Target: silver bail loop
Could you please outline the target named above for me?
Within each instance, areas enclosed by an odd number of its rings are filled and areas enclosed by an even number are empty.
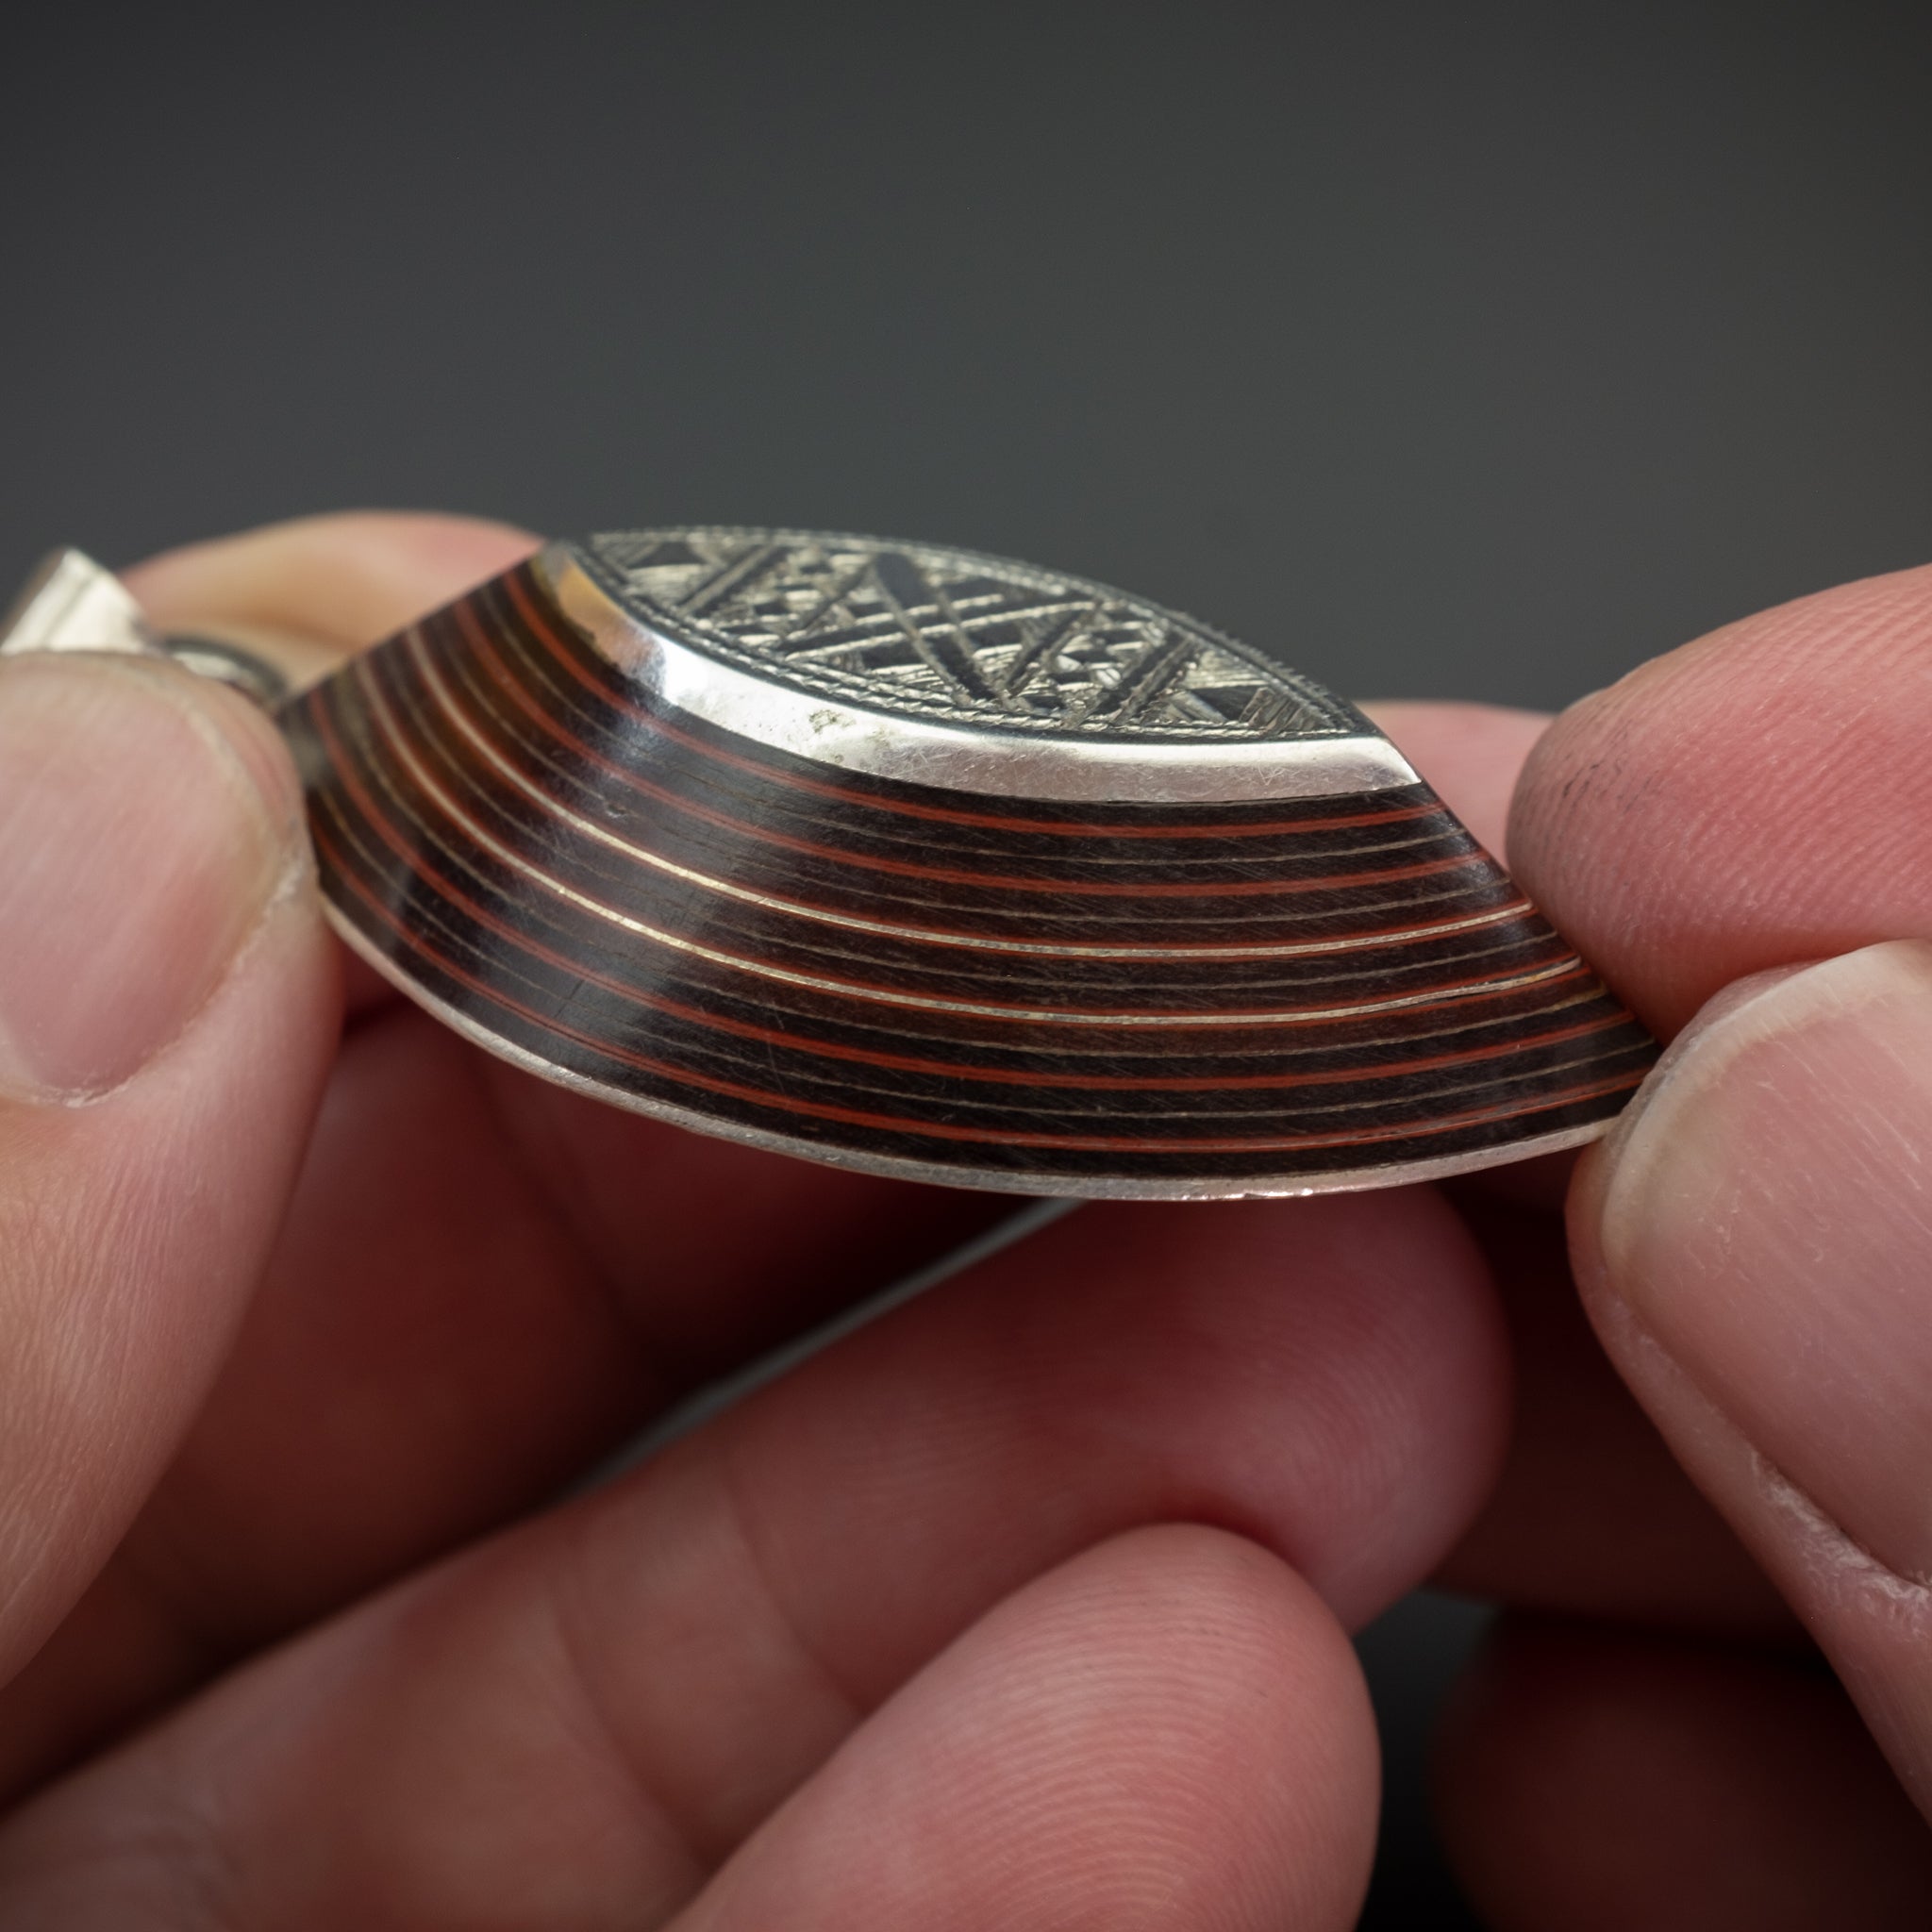
[[[75,548],[53,551],[36,569],[0,626],[0,657],[49,652],[94,652],[169,657],[199,675],[231,686],[270,709],[289,696],[290,681],[275,665],[226,641],[190,634],[162,634],[151,625],[133,596],[114,575]]]

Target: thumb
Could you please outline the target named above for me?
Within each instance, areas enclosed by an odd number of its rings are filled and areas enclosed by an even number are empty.
[[[1572,1208],[1579,1279],[1606,1346],[1690,1472],[1738,1529],[1825,1649],[1921,1808],[1932,1815],[1932,943],[1894,941],[1742,982],[1711,1003],[1672,1048],[1612,1138],[1585,1164]]]
[[[0,1681],[19,1667],[98,1568],[153,1483],[210,1385],[276,1226],[333,1045],[337,969],[315,908],[294,774],[272,723],[238,696],[156,660],[65,656],[0,658]]]

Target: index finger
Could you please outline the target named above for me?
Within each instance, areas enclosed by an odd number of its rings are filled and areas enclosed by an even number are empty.
[[[1931,780],[1921,752],[1932,716],[1932,570],[1916,570],[1828,591],[1735,625],[1641,670],[1556,725],[1528,769],[1516,820],[1519,856],[1635,1005],[1679,1036],[1611,1137],[1586,1160],[1572,1202],[1571,1241],[1584,1299],[1607,1350],[1684,1466],[1723,1512],[1826,1652],[1922,1809],[1932,1811],[1932,1669],[1927,1669],[1924,1467],[1931,1438],[1924,1150],[1932,1141],[1932,967]]]
[[[1529,756],[1508,824],[1512,863],[1526,891],[1653,1028],[1673,1033],[1717,990],[1751,973],[1848,952],[1884,940],[1932,937],[1932,761],[1924,753],[1932,730],[1932,565],[1827,591],[1728,626],[1649,664],[1560,716]]]

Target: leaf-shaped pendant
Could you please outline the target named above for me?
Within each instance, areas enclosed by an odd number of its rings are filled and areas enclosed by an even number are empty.
[[[304,775],[324,895],[342,938],[408,993],[490,1051],[575,1089],[701,1130],[818,1159],[925,1180],[1048,1194],[1208,1198],[1385,1186],[1575,1145],[1602,1132],[1656,1057],[1654,1042],[1373,724],[1348,703],[1192,619],[1083,579],[943,546],[798,531],[693,526],[559,542],[377,646],[278,708]],[[248,682],[248,660],[207,641],[158,641],[206,669]],[[61,645],[44,592],[1,649]]]

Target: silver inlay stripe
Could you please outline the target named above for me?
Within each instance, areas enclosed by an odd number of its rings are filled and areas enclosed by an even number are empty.
[[[545,874],[482,827],[424,766],[405,741],[395,716],[369,671],[368,659],[359,659],[349,673],[359,682],[389,749],[425,795],[475,843],[544,890],[583,911],[667,948],[756,976],[869,1003],[1014,1022],[1102,1026],[1217,1027],[1306,1024],[1472,998],[1529,987],[1574,972],[1581,963],[1574,954],[1530,970],[1450,988],[1326,1008],[1209,1013],[1068,1011],[919,995],[806,974],[708,946],[631,916]]]
[[[408,633],[408,648],[440,710],[500,778],[582,836],[620,853],[639,864],[721,895],[794,916],[902,941],[1030,956],[1153,959],[1299,958],[1370,949],[1478,928],[1524,916],[1531,909],[1523,898],[1475,914],[1372,935],[1251,945],[1121,946],[1026,941],[969,935],[899,924],[844,913],[758,891],[676,863],[575,812],[515,769],[463,712],[430,658],[419,628]]]

